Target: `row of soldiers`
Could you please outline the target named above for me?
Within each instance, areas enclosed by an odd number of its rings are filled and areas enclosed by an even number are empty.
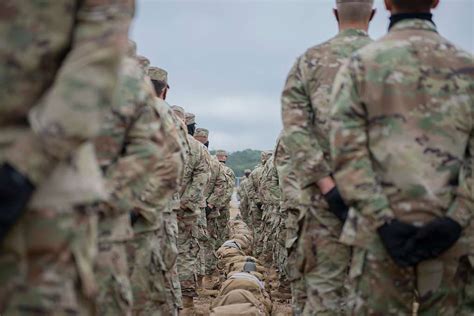
[[[228,154],[220,149],[214,157],[208,150],[210,131],[196,127],[195,116],[179,106],[169,106],[165,100],[169,90],[167,73],[162,68],[150,67],[148,58],[136,55],[136,44],[128,39],[128,29],[134,13],[134,0],[90,0],[42,1],[17,0],[2,2],[0,24],[0,96],[2,103],[0,115],[0,315],[163,315],[194,314],[193,300],[202,277],[213,274],[217,265],[216,249],[226,240],[225,231],[235,179],[233,171],[225,165]]]
[[[262,165],[254,169],[240,186],[241,208],[244,218],[261,238],[257,243],[257,253],[270,260],[291,283],[295,315],[412,315],[474,315],[474,179],[474,64],[472,55],[458,48],[440,35],[430,12],[439,5],[439,0],[385,0],[386,8],[391,12],[389,33],[375,42],[370,39],[367,32],[375,12],[372,0],[336,0],[335,16],[340,28],[339,34],[327,42],[312,47],[299,57],[289,74],[282,94],[282,114],[284,127],[271,158],[262,155]],[[284,246],[286,258],[279,255]]]

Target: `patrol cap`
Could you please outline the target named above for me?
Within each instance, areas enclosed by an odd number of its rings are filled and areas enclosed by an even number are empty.
[[[236,249],[241,250],[241,248],[240,244],[239,244],[234,240],[226,240],[228,241],[224,242],[223,247],[233,248]]]
[[[185,116],[185,111],[183,107],[175,105],[171,106],[171,108],[172,110],[179,119],[184,120]]]
[[[186,125],[195,124],[195,115],[192,113],[185,113],[185,115]]]
[[[216,152],[216,156],[226,156],[227,158],[228,154],[225,150],[217,150]]]
[[[165,70],[158,67],[149,67],[149,69],[148,74],[151,79],[154,80],[163,82],[168,85],[168,72]]]
[[[200,137],[204,137],[208,138],[209,134],[209,130],[204,128],[197,128],[194,135],[196,138],[196,136]]]
[[[139,55],[136,57],[139,64],[142,69],[143,69],[148,73],[150,62],[150,61],[147,57]]]
[[[255,272],[257,271],[257,267],[255,262],[251,262],[247,261],[244,265],[243,267],[243,271],[246,272]]]
[[[249,169],[245,169],[244,172],[245,174],[253,172]]]

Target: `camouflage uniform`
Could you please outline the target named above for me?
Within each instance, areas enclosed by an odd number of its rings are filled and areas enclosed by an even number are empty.
[[[227,224],[230,218],[230,204],[235,186],[235,175],[232,169],[227,166],[223,163],[221,163],[221,167],[224,173],[226,181],[226,189],[222,198],[224,202],[219,210],[219,215],[216,222],[218,228],[217,237],[217,245],[222,245],[223,242],[228,239],[228,229]],[[220,150],[216,153],[219,154]],[[223,150],[222,153],[226,153]]]
[[[150,172],[154,169],[155,161],[161,161],[163,154],[163,145],[158,141],[165,139],[164,131],[160,126],[160,117],[154,108],[155,96],[150,84],[145,79],[146,73],[140,68],[135,56],[135,48],[123,61],[120,73],[121,78],[117,101],[103,122],[101,131],[95,142],[95,146],[101,168],[104,172],[111,195],[109,200],[101,204],[99,210],[100,217],[99,224],[99,251],[96,268],[96,274],[100,291],[98,296],[97,313],[101,315],[131,315],[132,307],[132,292],[128,277],[128,266],[125,242],[133,237],[133,232],[130,222],[130,210],[141,205],[141,196],[146,187]]]
[[[278,242],[277,238],[279,225],[281,220],[279,212],[280,212],[280,207],[281,192],[278,181],[279,181],[277,171],[274,165],[274,158],[272,155],[266,163],[263,169],[261,179],[259,185],[259,189],[261,200],[263,205],[262,228],[261,227],[262,233],[259,241],[262,245],[262,253],[263,261],[269,266],[273,266],[276,262],[273,256]]]
[[[164,256],[161,246],[164,232],[164,225],[163,214],[167,209],[173,194],[178,188],[183,168],[183,150],[180,143],[173,119],[173,115],[169,106],[166,102],[155,97],[153,105],[159,120],[152,125],[153,128],[160,128],[162,132],[154,134],[154,141],[161,145],[157,148],[160,159],[154,161],[146,169],[150,176],[143,190],[141,190],[140,199],[141,204],[132,210],[137,217],[136,221],[133,226],[134,238],[126,244],[129,262],[129,275],[132,286],[134,303],[133,314],[138,315],[169,315],[175,313],[175,308],[167,295]],[[156,78],[155,68],[149,68],[149,74],[152,79]],[[143,137],[143,133],[137,133],[137,137]],[[144,152],[140,152],[141,156],[144,156]],[[152,86],[147,78],[148,85]]]
[[[284,241],[287,254],[285,273],[291,283],[293,313],[296,315],[301,315],[303,311],[306,299],[306,288],[303,275],[303,263],[305,260],[305,252],[299,249],[301,238],[301,230],[306,212],[309,206],[303,202],[301,189],[298,182],[284,138],[280,136],[275,152],[275,165],[278,171],[279,183],[281,190],[281,213],[285,221],[285,236],[278,238]]]
[[[328,206],[316,185],[319,180],[331,175],[329,137],[330,96],[334,78],[343,62],[356,50],[368,44],[370,40],[365,30],[348,29],[341,32],[329,41],[311,48],[299,58],[289,74],[282,96],[282,105],[285,139],[301,188],[305,189],[311,200],[310,211],[305,218],[305,229],[302,233],[308,235],[306,251],[314,252],[312,256],[315,262],[306,264],[305,270],[308,298],[304,314],[329,314],[340,313],[345,300],[346,292],[344,288],[350,256],[350,249],[338,241],[342,227],[340,220],[330,212]]]
[[[103,116],[113,103],[113,95],[118,76],[118,68],[125,49],[128,25],[133,14],[133,1],[103,1],[99,4],[93,1],[44,1],[40,3],[14,0],[0,3],[2,18],[0,22],[0,98],[2,102],[0,109],[0,164],[7,162],[37,186],[25,213],[7,234],[0,249],[0,315],[89,314],[96,290],[92,267],[97,248],[96,208],[92,204],[106,198],[105,188],[91,141],[98,133]]]
[[[225,197],[228,186],[228,182],[223,165],[219,162],[215,156],[209,155],[209,157],[211,168],[215,172],[211,178],[210,187],[214,188],[208,192],[206,203],[207,203],[208,211],[206,215],[207,223],[207,227],[209,238],[209,247],[206,252],[206,274],[210,275],[215,272],[217,263],[217,257],[215,251],[222,245],[220,237],[219,239],[219,234],[222,229],[219,221],[220,210],[225,209],[226,196]]]
[[[188,135],[188,140],[190,147],[190,152],[186,163],[180,198],[180,209],[177,215],[179,232],[178,239],[178,248],[179,252],[178,261],[178,270],[181,284],[182,296],[196,297],[196,289],[198,256],[200,248],[197,233],[197,225],[200,215],[202,205],[204,198],[204,190],[208,184],[210,176],[210,167],[208,162],[205,157],[206,153],[204,146],[190,135]]]
[[[237,196],[240,202],[239,204],[239,208],[241,216],[246,223],[249,224],[249,203],[248,190],[249,180],[248,176],[246,176],[241,179],[240,184],[237,191]],[[249,170],[248,171],[250,176],[251,171]]]
[[[352,207],[340,240],[355,247],[350,275],[355,284],[355,293],[351,300],[352,315],[406,315],[411,313],[411,306],[416,291],[420,306],[419,315],[455,315],[457,307],[463,305],[459,300],[461,287],[455,277],[460,257],[472,251],[472,227],[469,227],[474,209],[473,181],[474,119],[474,65],[472,55],[459,49],[438,34],[433,22],[421,19],[405,19],[395,24],[386,36],[356,53],[342,69],[335,81],[333,100],[334,104],[331,143],[333,150],[335,178],[345,199]],[[435,259],[423,261],[414,268],[402,268],[394,263],[383,246],[376,230],[382,223],[394,219],[420,226],[442,216],[449,216],[465,227],[462,237],[454,246]]]
[[[254,248],[254,253],[257,257],[261,252],[261,245],[256,242],[261,234],[262,207],[262,203],[260,199],[259,192],[259,184],[261,177],[262,171],[267,159],[267,154],[264,152],[262,152],[261,157],[261,164],[257,165],[250,175],[249,177],[248,192],[248,196],[250,204],[250,211],[251,223],[250,227],[253,231],[253,235],[255,243]]]

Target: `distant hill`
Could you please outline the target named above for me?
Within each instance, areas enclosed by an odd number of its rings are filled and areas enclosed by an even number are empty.
[[[228,159],[227,164],[235,173],[236,177],[243,177],[245,169],[249,169],[253,170],[254,167],[260,163],[260,159],[261,151],[259,150],[246,149],[246,150],[230,153]],[[211,151],[212,154],[215,154],[215,151]]]

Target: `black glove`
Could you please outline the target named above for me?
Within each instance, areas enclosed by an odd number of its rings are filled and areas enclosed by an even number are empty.
[[[35,187],[28,178],[21,174],[8,164],[6,163],[0,166],[0,241],[2,241],[11,227],[16,223],[23,213],[35,189]]]
[[[436,258],[440,256],[444,252],[453,246],[461,236],[462,230],[461,225],[454,220],[448,217],[442,217],[434,220],[419,229],[419,231],[411,241],[409,247],[413,249],[413,253],[419,261]]]
[[[259,210],[263,210],[262,209],[263,204],[261,202],[257,202],[256,205]]]
[[[138,212],[134,211],[130,211],[130,222],[132,226],[137,222],[140,217],[140,214]]]
[[[378,233],[387,251],[398,266],[405,267],[415,266],[420,261],[413,253],[412,241],[420,229],[413,225],[401,222],[397,220],[393,220],[389,223],[386,223],[377,229]]]
[[[340,220],[344,223],[346,220],[348,215],[349,209],[342,198],[339,191],[337,187],[334,187],[334,188],[324,195],[324,197],[329,206],[329,210]]]

